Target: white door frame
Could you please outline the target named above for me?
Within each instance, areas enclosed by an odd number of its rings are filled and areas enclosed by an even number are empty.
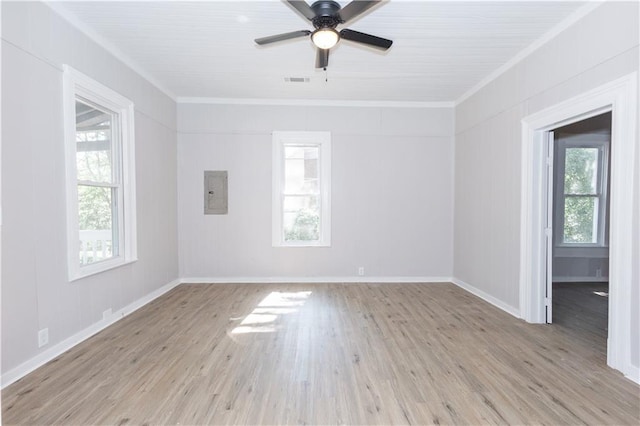
[[[554,188],[555,163],[554,154],[554,147],[555,143],[553,130],[544,132],[544,151],[546,170],[545,182],[546,190],[546,197],[544,201],[546,213],[545,220],[545,262],[546,276],[545,299],[544,303],[545,307],[545,323],[552,323],[553,311],[553,306],[552,302],[553,296],[552,288],[553,278],[553,248],[555,236],[553,232],[554,214],[555,207],[553,202]]]
[[[633,182],[636,140],[637,110],[637,72],[626,76],[524,118],[522,122],[521,228],[520,263],[520,316],[529,323],[545,323],[545,303],[546,278],[545,274],[546,250],[544,229],[546,220],[546,161],[545,134],[556,128],[592,117],[608,111],[612,111],[611,152],[610,220],[609,261],[609,315],[607,364],[629,376],[634,374],[634,368],[631,363],[631,296],[633,256],[633,207],[634,191],[640,188],[640,182]]]

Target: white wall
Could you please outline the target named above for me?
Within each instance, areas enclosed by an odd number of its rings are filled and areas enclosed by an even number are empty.
[[[638,70],[638,2],[607,2],[563,32],[456,107],[456,150],[454,252],[454,275],[516,309],[519,303],[520,205],[521,118],[637,70]],[[631,327],[633,334],[631,339],[633,363],[636,367],[640,365],[638,346],[639,329],[636,306],[633,310],[636,320]],[[637,302],[640,277],[636,267],[633,279],[633,293]],[[640,183],[630,175],[629,183],[635,186],[634,193],[640,194]],[[635,215],[636,238],[638,234],[638,214]],[[640,258],[637,242],[635,258]]]
[[[178,168],[180,277],[246,278],[345,277],[357,278],[357,267],[364,266],[366,277],[450,277],[452,273],[453,114],[453,108],[419,108],[272,106],[241,106],[202,104],[178,104]],[[332,132],[332,244],[330,248],[274,248],[271,244],[271,132],[275,130],[319,130]],[[221,216],[203,214],[203,170],[229,170],[229,214]]]
[[[103,311],[111,308],[114,312],[149,294],[178,277],[177,252],[177,223],[175,102],[59,17],[42,3],[2,2],[2,197],[3,215],[2,250],[2,375],[12,371],[52,346],[101,321]],[[132,100],[135,104],[138,237],[138,262],[71,283],[67,280],[66,257],[65,181],[62,100],[62,67],[66,63]],[[49,328],[49,345],[38,350],[37,332],[44,328]]]

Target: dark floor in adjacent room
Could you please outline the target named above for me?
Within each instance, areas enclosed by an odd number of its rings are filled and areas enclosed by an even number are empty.
[[[553,283],[553,324],[569,333],[573,333],[575,337],[592,346],[595,352],[601,356],[605,365],[607,352],[609,286],[607,282],[599,282],[595,283]]]

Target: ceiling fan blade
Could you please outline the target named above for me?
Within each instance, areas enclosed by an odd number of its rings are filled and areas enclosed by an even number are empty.
[[[361,43],[380,48],[387,50],[392,45],[393,41],[368,34],[348,29],[344,29],[340,31],[340,35],[343,39]]]
[[[329,49],[317,49],[316,68],[325,68],[328,66],[329,56]]]
[[[262,45],[282,41],[300,37],[309,36],[312,32],[308,30],[301,30],[297,31],[275,35],[261,38],[255,39],[255,44]]]
[[[284,0],[288,3],[294,8],[302,15],[309,20],[315,19],[315,12],[311,8],[307,2],[303,0]]]
[[[350,20],[363,13],[381,1],[379,0],[353,0],[343,8],[339,10],[339,15],[344,24],[345,23]]]

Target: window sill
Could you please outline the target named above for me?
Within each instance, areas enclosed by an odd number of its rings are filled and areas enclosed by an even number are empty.
[[[102,273],[111,270],[130,264],[137,262],[138,258],[126,259],[121,259],[117,258],[100,262],[90,265],[84,267],[79,270],[74,271],[69,273],[69,282],[73,282],[78,281],[84,278]]]
[[[574,244],[559,244],[555,246],[556,248],[561,249],[565,249],[584,248],[600,248],[607,249],[609,245],[595,244],[591,244],[578,243]]]
[[[554,250],[554,258],[604,258],[608,257],[609,251],[608,246],[585,246],[583,245],[574,247],[570,246],[556,246]]]
[[[331,247],[331,244],[323,242],[313,243],[285,243],[280,242],[280,243],[273,244],[273,248],[324,248]]]

